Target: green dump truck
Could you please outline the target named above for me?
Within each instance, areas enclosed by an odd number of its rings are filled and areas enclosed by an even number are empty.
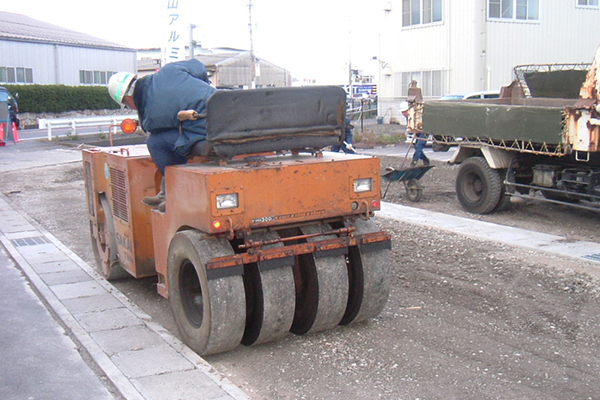
[[[502,88],[500,98],[450,101],[423,101],[418,88],[409,88],[409,109],[408,129],[413,132],[422,132],[433,137],[434,150],[456,149],[449,163],[460,164],[456,181],[457,196],[463,208],[471,213],[484,214],[509,209],[512,196],[526,197],[596,210],[600,210],[600,103],[599,86],[600,50],[591,64],[547,65],[525,65],[515,67],[515,79],[510,85]]]

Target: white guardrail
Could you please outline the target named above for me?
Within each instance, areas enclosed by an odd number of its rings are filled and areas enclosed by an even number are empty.
[[[98,127],[100,132],[102,132],[102,128],[106,127],[108,131],[113,126],[119,125],[124,119],[131,118],[137,118],[137,114],[131,114],[127,115],[118,115],[98,117],[67,118],[49,119],[38,119],[39,129],[47,129],[48,135],[48,140],[52,141],[52,133],[53,129],[63,129],[68,128],[70,134],[77,135],[77,128],[86,127]]]
[[[54,129],[68,129],[68,133],[72,135],[77,134],[77,129],[84,127],[96,127],[100,130],[97,132],[103,132],[102,128],[105,128],[109,134],[112,126],[117,127],[124,119],[131,118],[137,119],[137,114],[129,114],[127,115],[119,115],[95,117],[67,118],[47,119],[38,119],[39,129],[47,129],[48,140],[51,141]],[[355,119],[362,119],[362,112],[370,111],[371,107],[365,107],[361,106],[353,109],[348,109],[347,114]]]

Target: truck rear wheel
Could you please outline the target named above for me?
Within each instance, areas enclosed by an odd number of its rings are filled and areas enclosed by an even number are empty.
[[[487,214],[491,212],[498,206],[502,192],[502,188],[503,184],[497,171],[491,168],[483,157],[470,157],[461,164],[456,181],[456,190],[459,201],[462,207],[467,211],[478,214]]]
[[[205,264],[212,258],[233,255],[234,253],[228,240],[224,238],[205,238],[201,232],[192,230],[178,232],[170,243],[168,253],[168,274],[169,298],[175,321],[184,343],[201,355],[205,355],[232,350],[240,344],[244,333],[246,318],[246,303],[242,275],[227,276],[208,280]]]
[[[494,170],[498,173],[501,184],[501,190],[500,197],[498,203],[493,212],[497,212],[508,211],[512,206],[510,193],[507,192],[506,187],[503,182],[504,182],[507,173],[506,169],[502,169],[498,170]]]

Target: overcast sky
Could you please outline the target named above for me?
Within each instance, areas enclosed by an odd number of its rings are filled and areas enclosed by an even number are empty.
[[[383,15],[384,1],[336,0],[310,0],[296,1],[274,0],[252,0],[253,44],[257,56],[291,71],[294,78],[316,78],[320,84],[347,84],[349,59],[354,68],[376,73],[378,64],[370,59],[378,53],[379,26]],[[168,0],[104,0],[100,2],[83,2],[79,0],[17,0],[1,6],[1,10],[17,13],[134,48],[161,47],[166,43],[167,32],[166,11]],[[197,25],[193,38],[207,48],[216,47],[250,49],[248,0],[220,0],[216,1],[186,0],[169,0],[177,3],[188,22]]]

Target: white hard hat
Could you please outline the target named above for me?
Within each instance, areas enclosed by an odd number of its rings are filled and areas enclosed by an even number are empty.
[[[403,101],[402,103],[401,101],[399,108],[400,112],[402,112],[407,111],[410,107],[408,102],[407,101]]]
[[[137,77],[135,74],[127,72],[118,72],[109,77],[108,90],[110,95],[112,99],[120,105],[122,104],[123,98],[127,95],[132,95],[127,93],[132,83]]]

